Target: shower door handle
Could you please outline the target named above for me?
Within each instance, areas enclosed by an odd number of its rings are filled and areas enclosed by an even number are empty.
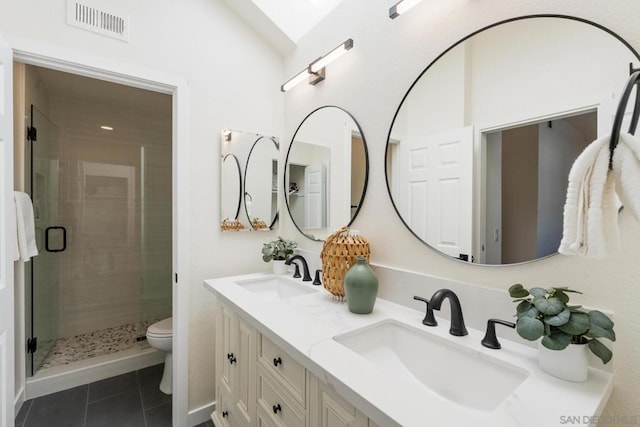
[[[65,250],[67,241],[66,236],[66,228],[61,226],[53,226],[45,228],[45,250],[49,252],[61,252]],[[62,248],[53,248],[55,249],[50,248],[50,232],[53,230],[62,230]]]

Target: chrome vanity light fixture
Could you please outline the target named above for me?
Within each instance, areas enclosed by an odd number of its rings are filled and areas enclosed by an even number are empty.
[[[308,67],[301,71],[281,86],[281,91],[285,92],[295,86],[299,83],[307,79],[309,84],[314,85],[325,79],[325,67],[332,62],[341,56],[353,47],[353,39],[349,39],[344,42],[323,56],[310,63]]]
[[[418,4],[422,0],[401,0],[389,9],[389,18],[394,19],[403,14],[413,7]]]

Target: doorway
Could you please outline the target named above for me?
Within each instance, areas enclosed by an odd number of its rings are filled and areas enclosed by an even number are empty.
[[[30,65],[25,65],[25,83],[29,118],[26,149],[31,164],[25,168],[25,179],[33,200],[40,255],[28,265],[27,329],[28,337],[27,375],[33,375],[42,367],[47,369],[135,349],[144,350],[149,348],[144,339],[147,325],[171,316],[171,203],[172,199],[171,96]]]
[[[510,264],[543,257],[556,253],[562,234],[562,221],[569,171],[575,159],[589,143],[597,138],[597,111],[588,111],[577,114],[550,118],[541,121],[490,131],[482,135],[484,159],[482,165],[484,187],[484,220],[481,224],[482,234],[485,238],[481,246],[481,254],[486,264]]]
[[[75,54],[71,52],[62,52],[49,46],[36,44],[18,45],[9,46],[9,62],[12,58],[16,63],[35,65],[83,76],[171,95],[172,101],[173,202],[172,207],[173,218],[172,231],[173,252],[172,261],[173,274],[172,281],[173,371],[173,425],[186,425],[188,412],[188,316],[190,274],[189,267],[189,155],[189,88],[187,80],[177,75],[165,74],[139,66],[117,62],[105,62],[92,55]],[[23,313],[17,313],[16,322],[9,323],[11,336],[15,333],[18,343],[9,347],[11,354],[9,361],[12,367],[13,353],[16,348],[15,408],[19,409],[26,396],[24,377],[20,378],[20,373],[26,371],[21,342],[25,338],[24,324],[18,319],[23,318]],[[19,157],[21,152],[9,149],[4,150],[7,180],[0,180],[4,185],[2,191],[7,192],[13,189],[9,184],[15,180],[9,178],[14,157]],[[15,295],[20,295],[24,289],[24,278],[17,274],[15,278],[16,289],[22,290]],[[7,391],[13,390],[12,382],[7,378],[4,382]],[[16,310],[24,310],[24,301],[17,300]],[[15,128],[18,133],[23,127],[19,121]],[[15,106],[7,105],[9,114],[15,110]],[[15,140],[13,145],[19,145],[21,140]],[[178,286],[179,279],[186,286]],[[7,84],[4,88],[11,90],[11,85]],[[20,180],[16,178],[16,184],[20,184]],[[6,271],[14,270],[8,266]],[[13,128],[9,122],[8,129]]]

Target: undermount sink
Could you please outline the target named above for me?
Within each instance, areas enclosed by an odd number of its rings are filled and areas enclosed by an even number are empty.
[[[489,411],[494,409],[503,401],[527,378],[528,374],[525,370],[493,358],[487,355],[448,341],[427,332],[393,320],[386,320],[381,322],[334,337],[334,340],[367,359],[394,376],[402,380],[416,382],[421,386],[448,400],[473,409]]]
[[[251,292],[259,294],[264,298],[273,299],[286,299],[317,292],[317,291],[289,278],[280,276],[270,275],[269,276],[254,278],[239,280],[235,281],[236,284]]]

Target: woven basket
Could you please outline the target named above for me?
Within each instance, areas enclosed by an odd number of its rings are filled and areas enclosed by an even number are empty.
[[[227,218],[226,218],[222,221],[221,226],[221,230],[224,231],[239,231],[245,228],[243,224],[238,221],[237,219],[231,220]]]
[[[268,226],[264,221],[257,217],[255,217],[251,222],[252,228],[257,230],[268,229]]]
[[[361,256],[366,258],[368,263],[370,256],[370,247],[368,241],[356,231],[351,230],[347,227],[343,227],[325,239],[321,254],[322,266],[323,286],[329,292],[335,296],[341,297],[345,296],[343,281],[345,275],[349,268],[356,263],[356,257]]]

